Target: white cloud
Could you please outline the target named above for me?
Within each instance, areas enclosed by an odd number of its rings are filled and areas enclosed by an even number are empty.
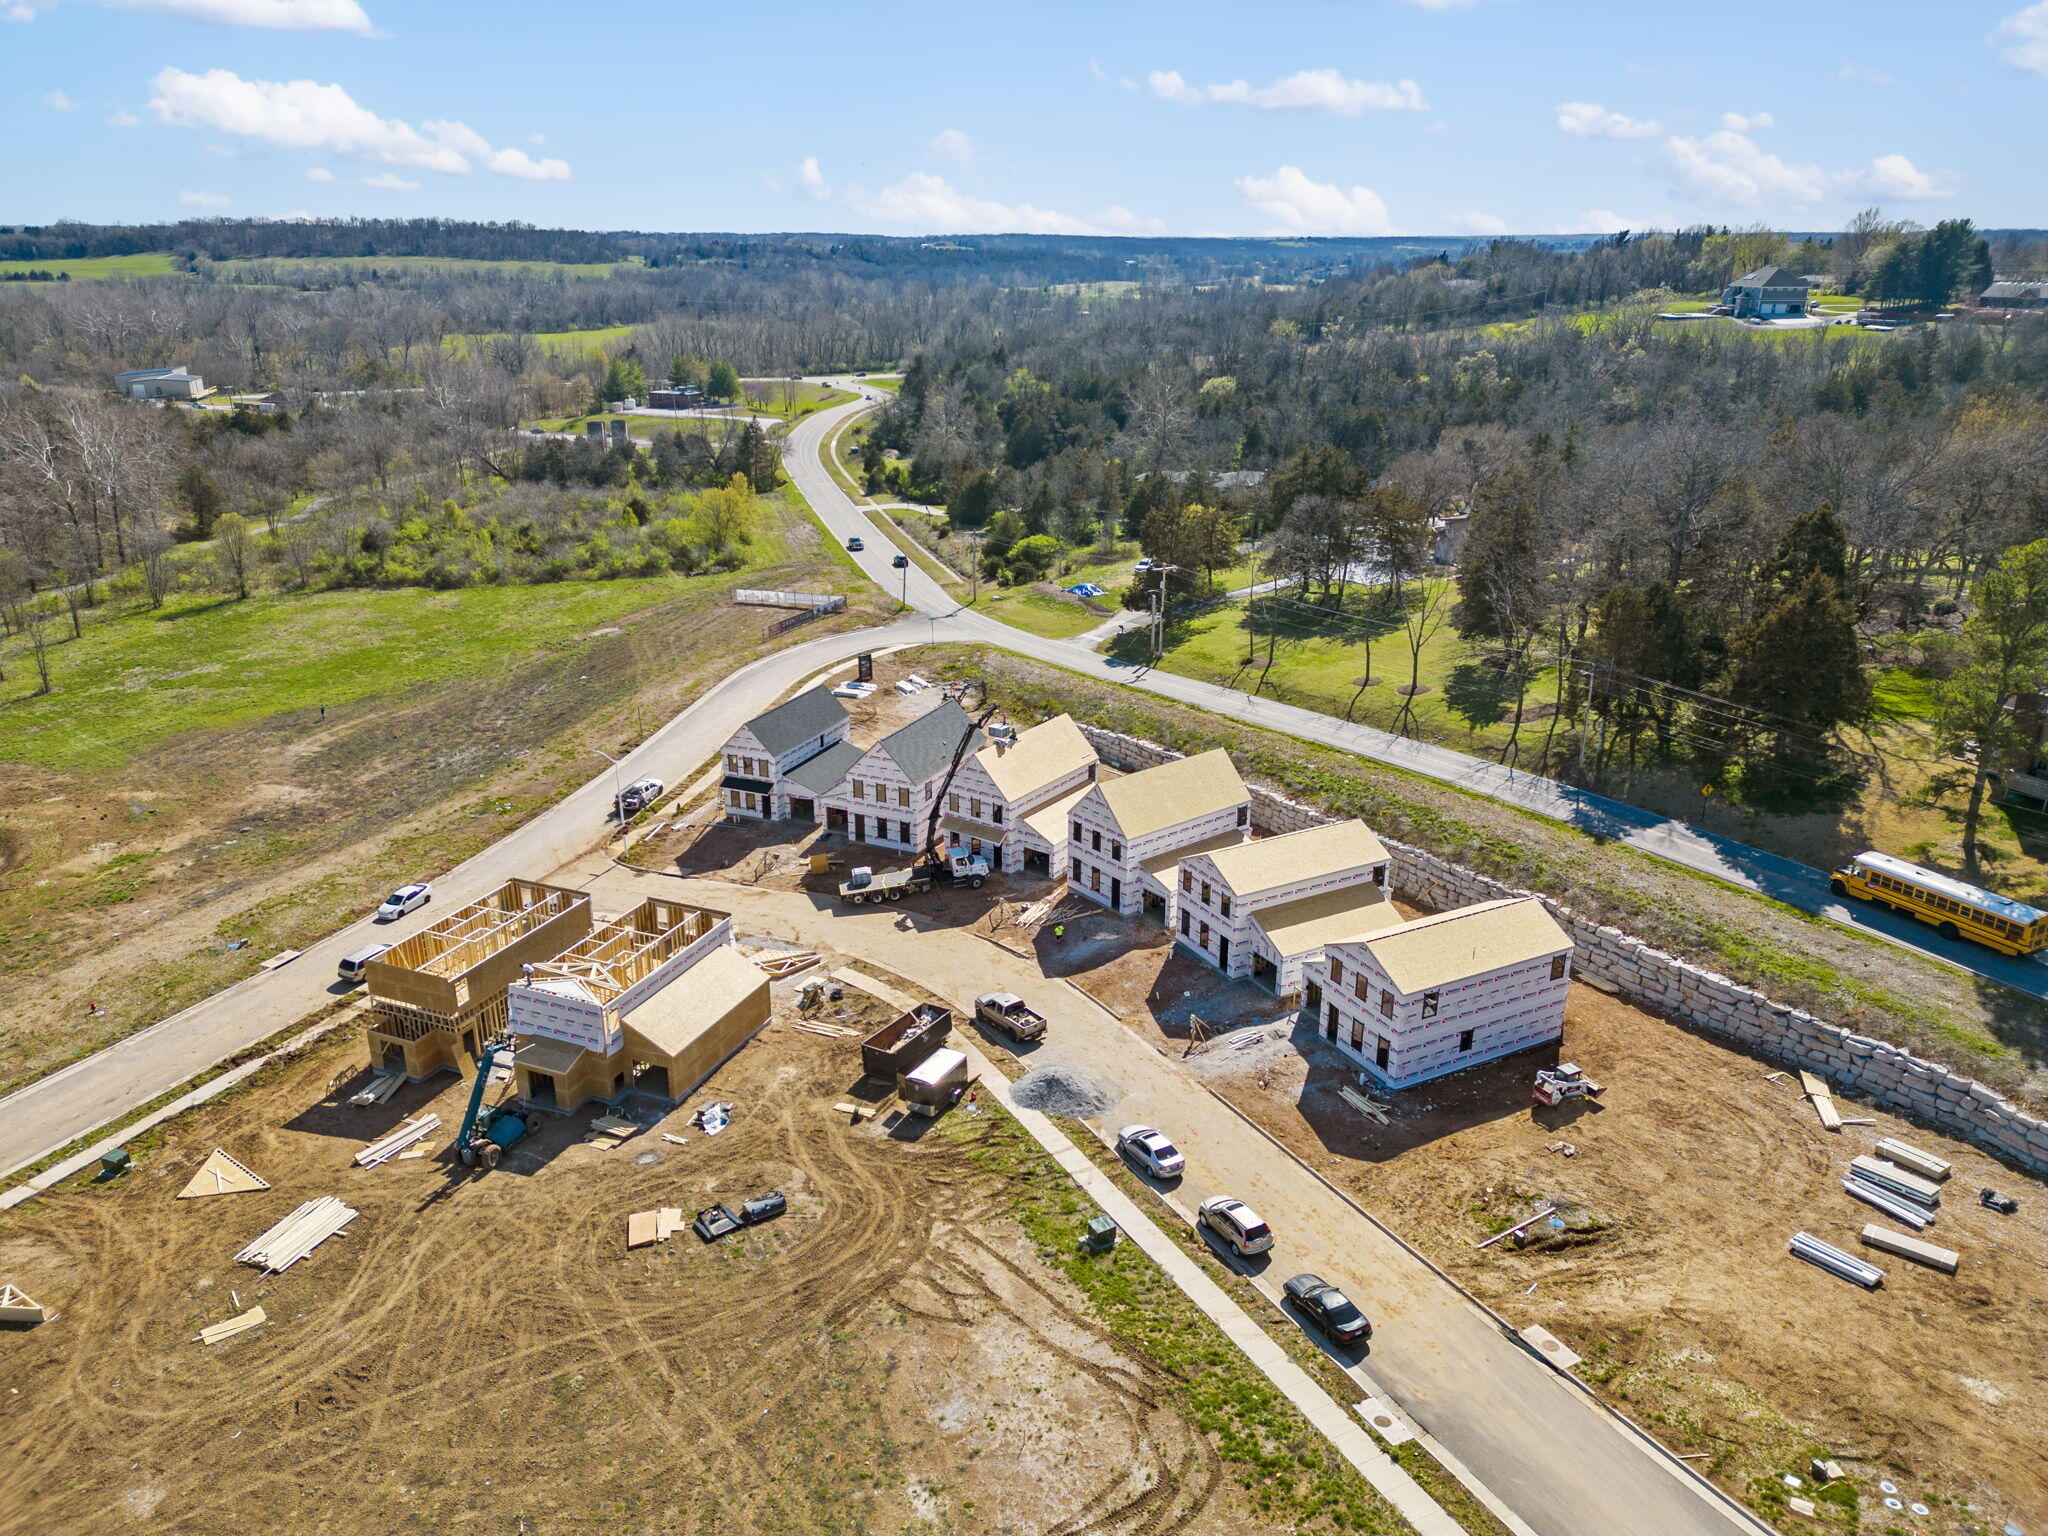
[[[1625,230],[1640,232],[1652,229],[1670,229],[1678,222],[1667,216],[1631,218],[1606,208],[1595,208],[1584,211],[1574,220],[1567,221],[1553,232],[1564,234],[1612,234]]]
[[[830,195],[830,190],[815,156],[806,156],[800,163],[797,169],[798,182],[804,191],[814,199],[822,199]]]
[[[141,126],[141,119],[133,114],[121,109],[112,114],[105,120],[107,125],[119,129],[131,129]]]
[[[182,205],[203,208],[223,208],[228,206],[230,200],[226,195],[190,190],[181,190],[177,195],[178,202]]]
[[[1837,76],[1843,80],[1878,86],[1894,83],[1894,76],[1879,68],[1859,61],[1850,60],[1842,63],[1837,70]]]
[[[41,99],[44,106],[54,111],[67,113],[77,111],[79,104],[60,89],[54,89],[45,93]]]
[[[104,4],[124,9],[157,11],[204,22],[280,31],[344,31],[370,35],[374,28],[357,0],[100,0]],[[31,21],[40,9],[51,9],[57,0],[17,0],[6,8],[8,16],[19,21]]]
[[[1655,67],[1631,60],[1624,63],[1623,68],[1624,72],[1634,77],[1647,79],[1656,77],[1658,73]]]
[[[1510,227],[1506,221],[1494,215],[1477,210],[1453,211],[1446,216],[1449,227],[1473,234],[1487,236],[1499,236],[1509,234]]]
[[[527,135],[527,142],[537,146],[544,146],[549,142],[546,134],[542,132],[534,132]]]
[[[470,173],[474,161],[490,172],[523,179],[562,180],[571,176],[569,164],[559,159],[535,160],[520,149],[497,149],[460,121],[428,120],[417,127],[398,119],[382,118],[357,103],[342,87],[305,80],[282,82],[245,79],[223,68],[196,74],[168,67],[153,79],[150,109],[160,121],[173,126],[200,128],[286,147],[350,154],[374,163],[456,174]]]
[[[1176,71],[1150,71],[1146,85],[1159,98],[1192,106],[1216,103],[1249,106],[1259,110],[1317,112],[1350,117],[1362,116],[1370,111],[1423,111],[1429,108],[1417,82],[1408,78],[1393,84],[1348,78],[1333,68],[1304,70],[1261,88],[1243,80],[1192,86]]]
[[[336,179],[335,172],[325,167],[315,166],[305,171],[305,179],[317,183],[333,183]]]
[[[928,141],[927,151],[934,156],[963,167],[967,166],[973,161],[974,149],[969,136],[960,130],[948,127]]]
[[[1027,203],[1007,204],[973,197],[952,187],[941,176],[915,171],[894,184],[872,194],[858,188],[848,188],[845,194],[849,207],[874,222],[930,233],[982,233],[1085,234],[1102,233],[1106,225]]]
[[[1568,134],[1581,137],[1629,140],[1653,137],[1663,131],[1655,120],[1635,119],[1595,103],[1583,102],[1564,102],[1557,107],[1555,120],[1558,128]]]
[[[373,176],[362,178],[362,185],[375,189],[393,191],[410,192],[419,190],[422,184],[417,180],[410,180],[402,177],[393,172],[384,172]]]
[[[1773,128],[1775,124],[1773,113],[1765,112],[1746,115],[1728,111],[1721,116],[1721,124],[1724,129],[1737,133],[1748,133],[1753,131]]]
[[[1666,159],[1682,186],[1702,201],[1712,205],[1813,204],[1825,196],[1829,178],[1819,166],[1793,164],[1763,150],[1744,134],[1724,129],[1700,139],[1676,134],[1665,140]]]
[[[1110,77],[1096,58],[1090,57],[1087,67],[1092,78],[1099,83],[1105,83],[1109,81]]]
[[[1848,178],[1870,194],[1902,200],[1932,200],[1954,196],[1956,192],[1952,172],[1922,172],[1903,154],[1887,154],[1875,158],[1867,171]]]
[[[1284,165],[1267,177],[1247,176],[1236,179],[1237,190],[1252,207],[1276,221],[1284,232],[1378,236],[1395,233],[1384,201],[1370,189],[1356,186],[1347,191],[1337,185],[1314,182],[1296,166]]]
[[[1405,0],[1406,3],[1416,8],[1433,12],[1439,12],[1467,8],[1480,3],[1480,0]]]
[[[2048,0],[2041,1],[2002,20],[1992,35],[1993,40],[2011,39],[1999,54],[2003,61],[2016,67],[2048,76]]]

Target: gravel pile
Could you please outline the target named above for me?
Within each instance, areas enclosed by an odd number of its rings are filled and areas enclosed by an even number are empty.
[[[1053,1063],[1033,1069],[1018,1079],[1012,1087],[1012,1096],[1019,1105],[1051,1115],[1078,1118],[1092,1118],[1107,1113],[1122,1097],[1119,1091],[1083,1069],[1069,1064]]]

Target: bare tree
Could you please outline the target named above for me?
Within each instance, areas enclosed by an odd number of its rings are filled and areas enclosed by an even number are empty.
[[[215,523],[213,545],[216,559],[225,581],[233,585],[238,600],[248,598],[250,590],[249,579],[250,568],[255,556],[254,539],[249,523],[239,514],[230,512],[222,515]]]
[[[1404,617],[1403,631],[1410,655],[1410,677],[1396,721],[1396,732],[1406,735],[1414,724],[1414,701],[1420,692],[1420,656],[1431,640],[1441,631],[1448,619],[1452,602],[1449,582],[1431,582],[1422,585],[1417,599],[1413,600]]]

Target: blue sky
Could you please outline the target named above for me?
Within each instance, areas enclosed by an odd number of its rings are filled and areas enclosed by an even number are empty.
[[[905,0],[802,6],[420,0],[0,0],[0,123],[13,143],[0,222],[145,221],[193,215],[435,215],[648,230],[1091,231],[1165,234],[1547,232],[1714,221],[1828,229],[1869,203],[1924,221],[1965,213],[1987,226],[2048,226],[2034,146],[2048,101],[2048,0],[1787,0],[1757,8],[1674,0],[1294,0],[1288,5],[1035,2],[1003,7]],[[1745,13],[1768,18],[1754,39],[1742,34]]]

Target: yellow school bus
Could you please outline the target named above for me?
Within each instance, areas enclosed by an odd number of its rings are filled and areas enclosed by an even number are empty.
[[[2038,951],[2048,943],[2048,913],[1957,879],[1880,852],[1863,852],[1832,874],[1828,885],[1836,896],[1854,896],[1933,924],[1944,937],[1969,939],[2008,954],[2017,955]]]

